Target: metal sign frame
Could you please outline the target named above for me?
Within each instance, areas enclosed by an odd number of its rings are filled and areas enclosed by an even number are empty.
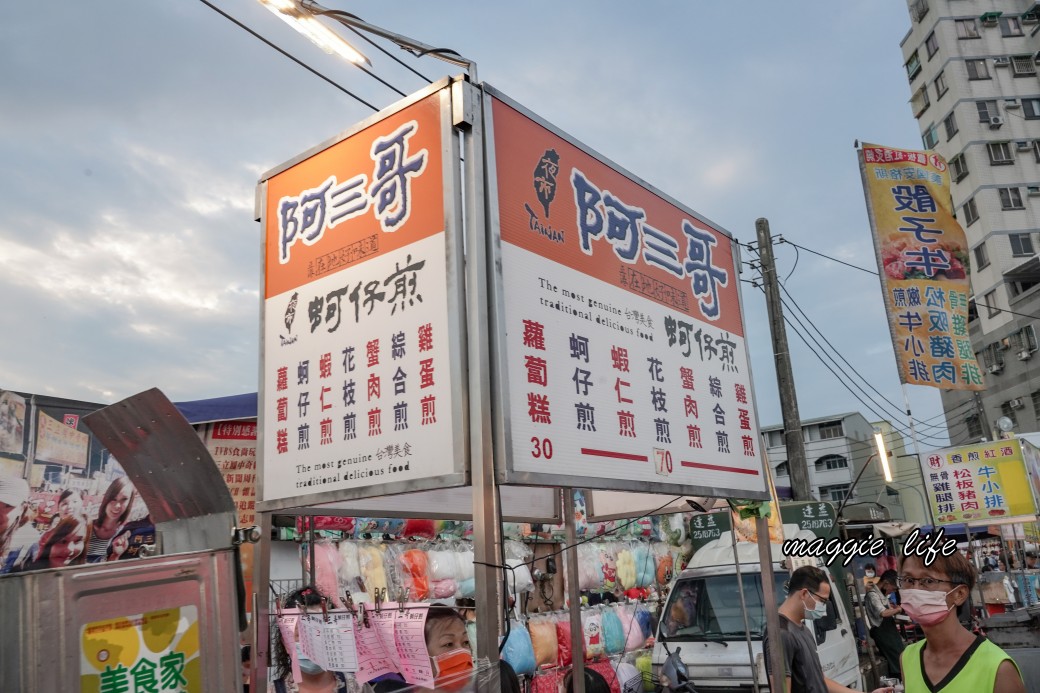
[[[264,346],[267,327],[264,307],[266,300],[266,260],[268,182],[271,178],[425,99],[439,93],[440,126],[442,170],[447,283],[447,333],[440,338],[448,340],[448,363],[453,382],[466,382],[468,375],[464,302],[464,272],[462,226],[462,188],[458,163],[460,156],[460,137],[453,125],[452,79],[444,78],[413,94],[317,146],[264,173],[258,185],[256,215],[264,231],[261,243],[261,299],[259,389],[259,401],[257,427],[257,512],[279,511],[314,506],[351,499],[462,486],[468,483],[469,436],[468,425],[468,393],[466,388],[453,388],[451,406],[453,451],[443,453],[453,455],[453,471],[447,475],[373,484],[358,487],[328,490],[276,499],[264,499],[265,467],[270,462],[265,459],[264,443],[269,425],[265,408],[265,371],[267,360]]]
[[[492,103],[497,99],[556,136],[624,176],[690,217],[710,226],[733,244],[732,278],[738,277],[740,265],[739,245],[733,237],[719,225],[698,214],[554,126],[491,86],[484,84],[484,108],[488,147],[485,171],[490,229],[489,260],[491,275],[489,279],[489,331],[491,339],[493,398],[502,405],[494,412],[494,427],[498,482],[504,484],[591,488],[592,477],[524,471],[514,469],[512,426],[506,411],[511,396],[505,364],[507,360],[504,285],[502,266],[502,236],[498,188]],[[597,489],[662,494],[731,497],[765,500],[769,498],[764,451],[759,452],[763,491],[613,478],[595,480]],[[750,406],[756,417],[754,439],[761,446],[750,361],[745,330],[743,351],[748,367]],[[738,301],[742,326],[746,326],[742,301]]]

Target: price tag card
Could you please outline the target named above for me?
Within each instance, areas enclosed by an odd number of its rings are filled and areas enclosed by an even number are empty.
[[[394,638],[403,676],[409,684],[433,687],[434,677],[426,644],[424,629],[429,606],[422,604],[406,604],[404,610],[397,611],[394,630]]]
[[[391,655],[384,640],[380,635],[380,630],[372,621],[373,612],[369,612],[369,622],[367,626],[360,623],[355,623],[355,630],[358,664],[356,678],[362,684],[382,675],[399,671],[395,663],[396,657]],[[393,622],[389,621],[391,633]]]
[[[349,612],[345,611],[329,612],[328,621],[323,624],[323,635],[325,647],[325,655],[328,665],[326,670],[352,673],[358,671],[358,655],[356,642],[354,616]]]
[[[393,671],[402,673],[401,662],[397,652],[394,634],[396,617],[398,612],[397,603],[384,603],[380,611],[369,611],[369,619],[371,627],[376,630],[384,651],[390,659],[393,665]]]
[[[302,680],[299,668],[298,657],[299,648],[296,639],[296,630],[299,619],[299,615],[293,610],[286,609],[281,616],[278,617],[278,626],[282,641],[286,651],[289,655],[291,660],[291,669],[294,681]]]
[[[308,614],[300,619],[298,628],[300,649],[303,656],[324,669],[329,670],[326,651],[324,627],[325,623],[321,615]]]

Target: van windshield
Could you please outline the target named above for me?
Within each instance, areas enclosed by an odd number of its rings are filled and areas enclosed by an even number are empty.
[[[736,574],[720,575],[681,579],[672,590],[662,618],[660,631],[663,638],[672,641],[691,641],[745,639],[745,629]],[[747,573],[742,575],[742,584],[748,612],[748,622],[752,637],[761,637],[766,626],[760,573]],[[782,601],[786,594],[784,584],[788,578],[787,572],[778,572],[774,574],[778,601]]]

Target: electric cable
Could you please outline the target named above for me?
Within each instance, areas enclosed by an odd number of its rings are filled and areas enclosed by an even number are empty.
[[[376,112],[380,109],[318,71],[275,44],[241,22],[206,0],[199,0],[205,5],[264,43],[318,77],[322,79],[352,98]]]
[[[391,59],[414,74],[427,82],[432,84],[435,81],[426,76],[391,53],[367,36],[348,24],[341,22],[343,26]],[[327,10],[316,14],[333,17],[335,19],[342,17],[363,21],[360,17],[351,13],[339,10]]]
[[[808,334],[808,338],[789,320],[786,313],[784,319],[790,327],[796,331],[798,335],[806,345],[821,362],[852,392],[852,390],[838,374],[824,359],[825,355],[839,370],[842,366],[828,353],[824,350],[822,346],[801,322],[797,315],[794,315],[794,319],[798,322],[799,327]],[[856,385],[862,394],[870,400],[873,405],[881,408],[881,412],[867,405],[873,413],[883,419],[890,419],[894,417],[885,415],[884,406],[881,404],[869,394],[861,389]],[[894,421],[889,422],[893,424],[893,428],[897,428],[905,434],[910,433],[910,429],[902,427]],[[923,437],[930,438],[934,440],[941,440],[941,439],[923,432],[917,432],[918,437]],[[817,351],[809,344],[808,339],[813,340],[823,353],[823,355]],[[856,395],[857,399],[866,405],[863,399]],[[781,297],[783,305],[788,306],[787,302]]]
[[[781,290],[787,295],[789,302],[782,299],[784,306],[793,306],[831,349],[863,383],[884,400],[903,416],[907,414],[906,410],[883,394],[849,362],[847,358],[834,346],[794,299],[783,283],[779,283]],[[940,426],[933,424],[928,424],[921,420],[911,416],[912,420],[917,423],[935,428]],[[814,338],[818,346],[823,350],[823,346]]]

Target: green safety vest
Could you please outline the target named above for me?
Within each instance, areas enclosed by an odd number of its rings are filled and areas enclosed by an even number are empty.
[[[902,655],[902,669],[906,693],[937,693],[941,691],[949,693],[965,692],[976,693],[993,693],[996,675],[999,667],[1004,661],[1010,661],[1018,668],[1013,659],[999,647],[983,637],[979,636],[975,643],[969,647],[960,660],[942,682],[933,682],[935,687],[929,687],[925,680],[922,660],[923,652],[926,641],[922,640],[907,646]]]

